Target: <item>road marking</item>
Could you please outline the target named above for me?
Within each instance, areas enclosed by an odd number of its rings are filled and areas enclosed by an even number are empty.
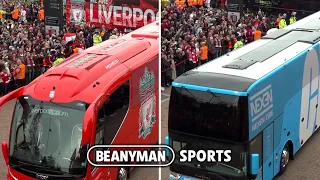
[[[170,96],[165,94],[161,94],[161,101],[162,103],[168,101]]]

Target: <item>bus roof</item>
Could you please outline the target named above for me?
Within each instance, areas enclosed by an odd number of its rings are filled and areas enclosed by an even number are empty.
[[[89,103],[93,102],[99,94],[104,93],[104,88],[113,85],[111,84],[126,76],[130,76],[130,73],[136,69],[156,58],[158,59],[159,50],[159,22],[154,22],[117,39],[111,39],[103,42],[98,45],[87,49],[66,59],[61,63],[55,67],[52,68],[25,87],[24,94],[28,94],[37,99],[42,100],[49,100],[50,91],[54,90],[55,92],[54,102],[71,102],[77,100],[83,101]]]
[[[309,48],[320,40],[320,11],[316,13],[298,21],[294,24],[290,25],[283,29],[278,30],[261,38],[261,39],[248,44],[237,50],[231,52],[190,71],[176,79],[175,83],[190,84],[195,84],[199,86],[203,86],[215,88],[246,92],[252,83],[275,70],[286,62]],[[202,77],[201,76],[207,77],[207,79],[201,81]]]

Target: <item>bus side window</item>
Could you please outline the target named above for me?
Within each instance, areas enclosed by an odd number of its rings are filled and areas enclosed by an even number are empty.
[[[263,159],[263,142],[262,135],[263,133],[262,132],[256,136],[251,142],[250,140],[250,154],[255,154],[255,153],[259,154],[259,167],[261,167],[263,162],[262,163]],[[248,162],[251,162],[251,158],[250,161]]]
[[[107,130],[105,132],[105,144],[109,145],[110,144],[111,144],[119,129],[122,123],[125,118],[129,108],[130,96],[130,83],[131,82],[127,81],[114,91],[109,97],[107,101],[104,106],[105,110],[106,119],[106,123],[105,126]]]

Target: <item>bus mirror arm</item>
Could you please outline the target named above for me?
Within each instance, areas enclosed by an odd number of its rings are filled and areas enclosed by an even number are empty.
[[[9,163],[9,151],[7,142],[2,142],[2,151],[3,155],[6,165],[10,164]]]
[[[24,87],[22,87],[20,88],[15,90],[11,92],[0,98],[0,112],[2,107],[2,106],[13,99],[14,99],[18,98],[21,94],[22,91],[23,93]]]

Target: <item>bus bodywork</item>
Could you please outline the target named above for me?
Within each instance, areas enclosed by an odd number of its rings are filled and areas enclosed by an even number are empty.
[[[55,67],[50,69],[44,74],[26,86],[16,90],[0,99],[0,106],[13,99],[17,99],[11,125],[9,143],[3,142],[2,147],[4,158],[8,167],[7,179],[87,179],[98,180],[107,179],[114,180],[127,177],[132,168],[123,167],[117,168],[92,167],[86,159],[88,149],[94,145],[129,144],[158,144],[158,127],[159,122],[158,109],[158,35],[159,22],[155,22],[122,37],[112,40],[108,40],[98,45],[81,52],[65,60]],[[93,158],[93,150],[89,157]]]
[[[320,34],[320,11],[301,20],[294,24],[270,34],[239,49],[190,71],[179,77],[173,83],[169,108],[168,126],[169,134],[169,143],[177,152],[182,149],[232,149],[232,160],[228,163],[206,163],[192,162],[183,164],[176,161],[170,166],[171,173],[169,179],[203,179],[207,180],[220,179],[256,179],[271,180],[278,174],[284,173],[289,161],[318,128],[320,123],[320,113],[317,109],[319,102],[319,74],[320,48],[319,44]],[[258,153],[259,160],[254,163],[252,157]],[[257,172],[251,172],[257,166]]]

